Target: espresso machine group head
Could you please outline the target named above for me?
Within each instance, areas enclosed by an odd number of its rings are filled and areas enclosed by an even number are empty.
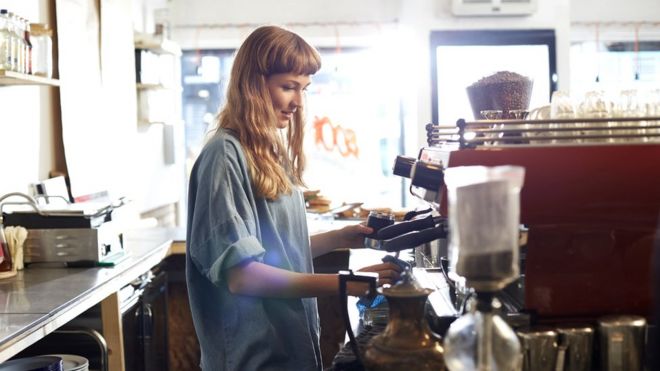
[[[424,217],[411,220],[407,220],[397,223],[387,215],[371,212],[367,220],[367,226],[372,227],[375,231],[371,234],[366,236],[364,241],[365,247],[373,249],[391,252],[396,252],[413,248],[420,245],[442,238],[446,237],[446,225],[443,218],[436,217],[430,214]]]

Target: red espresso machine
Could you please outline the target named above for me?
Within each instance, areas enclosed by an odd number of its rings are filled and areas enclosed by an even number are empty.
[[[525,268],[525,292],[524,309],[537,314],[540,322],[572,321],[577,319],[592,320],[605,314],[634,314],[650,317],[652,310],[652,273],[651,265],[654,239],[660,214],[660,117],[564,120],[486,120],[470,122],[459,120],[455,126],[427,125],[428,146],[420,151],[417,161],[438,165],[442,168],[475,165],[493,166],[504,165],[524,166],[526,174],[521,196],[521,221],[528,229]],[[446,215],[446,195],[442,195],[441,214]]]

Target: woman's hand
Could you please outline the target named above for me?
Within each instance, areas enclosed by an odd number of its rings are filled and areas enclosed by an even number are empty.
[[[399,280],[401,272],[401,268],[399,265],[389,262],[372,265],[365,267],[357,271],[360,272],[374,272],[378,274],[378,286],[382,286],[385,284],[389,284],[391,285],[395,283]]]
[[[363,224],[356,224],[325,232],[316,234],[311,236],[311,247],[313,256],[316,257],[327,253],[335,249],[356,248],[360,248],[364,247],[364,237],[373,232],[373,229]]]
[[[369,227],[364,224],[357,224],[353,225],[349,225],[337,230],[338,240],[339,247],[348,248],[364,248],[364,239],[366,235],[370,234],[374,231],[373,228]]]
[[[389,262],[387,263],[382,263],[365,267],[357,271],[360,272],[372,272],[378,274],[377,286],[382,286],[387,283],[391,285],[395,283],[400,279],[401,267],[393,263]],[[363,296],[368,294],[369,288],[369,284],[362,282],[349,282],[347,289],[350,296]],[[375,294],[374,292],[369,294]]]

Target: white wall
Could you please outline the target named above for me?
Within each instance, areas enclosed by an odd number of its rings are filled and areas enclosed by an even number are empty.
[[[170,15],[173,38],[185,48],[236,48],[250,31],[258,25],[269,24],[284,25],[310,39],[318,46],[335,46],[338,34],[341,42],[360,45],[365,43],[364,37],[378,31],[379,27],[386,27],[398,17],[404,0],[336,0],[332,1],[322,0],[223,0],[219,1],[209,0],[171,0]],[[327,24],[337,22],[344,23],[340,25]]]
[[[571,39],[575,41],[594,41],[596,37],[596,24],[598,24],[598,37],[600,41],[633,41],[635,37],[635,28],[637,27],[637,36],[639,40],[645,40],[656,41],[660,40],[660,0],[630,0],[626,1],[614,0],[571,0]]]
[[[627,21],[660,21],[660,1],[656,0],[574,0],[570,1],[571,21],[594,21],[603,22],[614,21],[618,22]]]

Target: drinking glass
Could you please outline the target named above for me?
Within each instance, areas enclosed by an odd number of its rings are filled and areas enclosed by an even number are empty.
[[[656,117],[660,116],[660,89],[653,89],[647,96],[648,98],[646,104],[646,117]],[[656,128],[654,129],[647,129],[647,134],[660,135],[660,128]],[[660,126],[660,121],[651,121],[648,125],[656,126]],[[647,137],[651,140],[660,140],[660,137]]]
[[[611,116],[612,110],[612,104],[603,91],[590,91],[585,94],[585,98],[580,104],[578,108],[578,115],[582,118],[606,118]],[[578,126],[584,128],[580,132],[581,135],[610,135],[613,133],[609,130],[591,130],[590,127],[611,127],[613,123],[605,122],[600,122],[598,123],[585,123]],[[582,140],[585,142],[601,142],[608,141],[607,139],[599,138],[590,138]]]
[[[642,117],[646,115],[646,105],[642,102],[642,98],[638,91],[634,89],[630,90],[625,90],[621,91],[616,107],[618,112],[619,117]],[[648,133],[643,127],[647,125],[647,121],[632,121],[628,122],[619,122],[620,126],[625,126],[636,127],[636,129],[626,130],[621,130],[621,134],[635,134],[639,135],[638,137],[628,138],[622,138],[622,141],[630,141],[634,142],[645,141],[648,139],[644,136]]]
[[[499,120],[503,119],[503,110],[483,110],[479,112],[485,120]],[[491,139],[498,138],[501,134],[493,133],[483,135],[487,138]],[[489,129],[498,129],[498,130],[502,129],[502,125],[497,125],[493,124],[488,126]],[[497,144],[497,142],[488,141],[490,142],[484,142],[484,145],[490,145]]]
[[[575,107],[569,94],[564,91],[556,91],[552,93],[550,108],[550,119],[574,119],[576,116]],[[556,131],[549,134],[554,136],[561,135],[559,136],[569,135],[575,137],[574,141],[578,143],[580,132],[578,131]],[[552,129],[557,129],[563,127],[577,127],[577,124],[567,124],[563,125],[555,124],[551,124],[548,126]],[[552,143],[557,143],[553,139]]]

